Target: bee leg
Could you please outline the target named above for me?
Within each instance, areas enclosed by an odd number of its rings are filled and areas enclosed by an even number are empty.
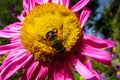
[[[43,36],[39,35],[38,34],[38,39],[37,40],[42,43],[46,44],[47,42],[45,38]]]

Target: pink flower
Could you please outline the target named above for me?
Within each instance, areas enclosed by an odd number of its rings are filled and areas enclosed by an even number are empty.
[[[74,80],[73,73],[72,75],[71,67],[75,70],[86,79],[97,80],[99,80],[100,79],[98,73],[93,70],[91,66],[91,64],[89,60],[88,59],[85,65],[83,62],[85,59],[85,57],[89,57],[99,62],[104,64],[109,65],[111,64],[111,57],[109,53],[101,48],[108,48],[114,46],[114,43],[111,41],[103,39],[97,38],[97,37],[86,34],[83,31],[83,34],[81,38],[81,42],[76,53],[75,51],[75,54],[70,54],[64,59],[66,60],[60,60],[49,62],[51,61],[43,61],[39,60],[34,57],[33,53],[26,49],[23,45],[21,37],[22,27],[23,26],[27,15],[31,14],[30,13],[33,9],[34,8],[39,5],[42,5],[48,2],[51,4],[52,3],[59,4],[64,6],[68,9],[75,13],[80,10],[82,11],[79,18],[79,22],[82,29],[83,28],[90,14],[90,10],[84,6],[90,1],[88,0],[81,0],[74,5],[74,6],[70,8],[69,6],[70,2],[69,0],[23,0],[23,7],[24,9],[21,15],[16,17],[20,20],[20,22],[16,22],[7,26],[2,30],[0,30],[0,37],[10,38],[11,43],[9,44],[0,46],[0,55],[4,54],[9,52],[9,54],[0,67],[0,80],[6,80],[10,78],[13,74],[22,69],[26,69],[25,70],[24,74],[20,77],[20,80],[44,80],[48,75],[48,79],[51,80]],[[59,54],[57,58],[62,58]],[[32,17],[31,20],[32,22]],[[33,46],[28,46],[31,47]]]

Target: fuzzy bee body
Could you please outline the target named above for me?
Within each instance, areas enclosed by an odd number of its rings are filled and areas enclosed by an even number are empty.
[[[46,38],[48,42],[49,40],[52,44],[52,47],[55,49],[57,54],[59,54],[64,53],[65,49],[64,45],[62,44],[62,40],[58,40],[57,36],[58,38],[57,34],[57,30],[52,30],[46,33]]]

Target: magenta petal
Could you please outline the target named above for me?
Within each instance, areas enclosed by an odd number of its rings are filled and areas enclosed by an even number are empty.
[[[50,0],[34,0],[37,2],[35,3],[42,4],[46,3]]]
[[[54,80],[54,75],[53,77],[54,73],[53,75],[54,71],[54,64],[52,62],[49,67],[48,74],[48,80]]]
[[[74,80],[74,78],[70,69],[68,62],[67,61],[65,62],[55,62],[54,69],[54,80]]]
[[[15,59],[8,64],[4,67],[0,74],[0,80],[8,80],[14,73],[23,68],[29,63],[30,63],[30,62],[32,59],[32,55],[30,55],[26,54],[26,55],[19,57],[16,59]],[[25,54],[25,53],[24,52],[24,54]]]
[[[43,4],[43,0],[35,0],[37,4]]]
[[[22,25],[20,22],[16,22],[14,23],[9,25],[4,28],[4,30],[9,30],[15,32],[20,32]]]
[[[59,3],[67,7],[68,9],[70,0],[58,0],[61,2]]]
[[[31,11],[35,6],[35,0],[28,0],[28,10]]]
[[[20,80],[45,80],[45,79],[47,75],[49,64],[46,64],[45,62],[45,64],[39,61],[34,61],[29,65],[31,66],[27,67],[27,69],[23,75],[21,76]]]
[[[19,42],[20,44],[21,40],[21,37],[19,36],[15,36],[17,37],[10,38],[10,42],[12,43],[16,43]]]
[[[67,61],[64,63],[64,71],[65,79],[63,80],[75,80],[73,76],[72,72],[69,65]]]
[[[101,49],[94,48],[90,46],[86,45],[82,53],[83,55],[88,56],[96,60],[97,61],[107,65],[110,65],[112,60],[112,59],[109,52],[105,51]]]
[[[0,37],[11,38],[11,37],[20,36],[21,35],[19,31],[15,31],[5,30],[0,30]]]
[[[3,61],[3,63],[1,67],[3,68],[17,58],[22,56],[25,56],[26,54],[23,54],[24,53],[27,51],[25,49],[19,49],[17,50],[17,49],[10,52],[9,52],[9,55],[5,58],[5,60]],[[27,54],[28,54],[28,53]]]
[[[54,3],[58,4],[59,2],[59,0],[51,0],[52,3]]]
[[[23,7],[26,13],[28,13],[29,12],[28,7],[27,0],[23,0]]]
[[[87,60],[85,65],[90,69],[92,69],[92,65],[89,58],[88,60],[87,58]]]
[[[84,43],[85,43],[96,48],[109,48],[114,46],[114,42],[106,39],[97,38],[96,36],[88,35],[89,34],[84,34]]]
[[[63,63],[56,62],[54,66],[54,80],[64,80],[64,68]]]
[[[86,8],[83,8],[82,13],[81,11],[80,20],[79,18],[80,22],[81,28],[83,28],[90,15],[90,11],[91,13],[90,9]]]
[[[35,7],[35,0],[23,0],[23,7],[26,13],[27,13]]]
[[[96,71],[92,69],[92,65],[89,59],[88,59],[85,65],[86,65],[89,70],[93,72],[92,73],[96,76],[97,80],[100,80],[100,76]]]
[[[23,10],[22,14],[18,15],[17,18],[22,22],[23,22],[26,15],[26,12],[24,11]]]
[[[41,65],[41,67],[37,77],[36,76],[36,80],[45,80],[46,77],[48,73],[48,68],[49,70],[50,63],[46,62],[42,62]]]
[[[84,7],[85,7],[85,5],[91,0],[80,0],[79,2],[74,5],[71,9],[73,12],[77,12],[78,11]]]
[[[9,52],[9,54],[5,59],[2,66],[4,66],[4,67],[12,61],[18,57],[20,57],[26,55],[22,53],[25,53],[26,51],[22,49],[18,50],[16,48],[16,50]],[[20,51],[21,50],[23,51]],[[19,52],[18,53],[18,51],[19,51]]]
[[[68,8],[70,3],[69,4],[70,0],[63,0],[63,4]]]
[[[14,49],[19,47],[20,45],[21,47],[21,43],[15,43],[11,44],[5,45],[0,46],[0,55],[8,52]]]
[[[0,73],[2,71],[2,67],[0,65]]]
[[[69,62],[72,67],[80,74],[86,79],[90,79],[95,77],[93,73],[84,65],[73,55],[70,55]]]
[[[25,72],[20,78],[20,80],[35,80],[35,78],[36,78],[41,67],[40,66],[40,62],[38,61],[32,61],[28,67],[27,68]]]
[[[75,55],[83,64],[84,62],[86,57],[85,56],[81,54],[81,49],[82,51],[81,47],[80,45],[76,55]]]

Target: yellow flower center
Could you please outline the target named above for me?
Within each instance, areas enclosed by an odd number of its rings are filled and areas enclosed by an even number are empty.
[[[47,3],[42,5],[37,5],[34,9],[29,12],[25,18],[24,22],[23,23],[22,30],[21,34],[22,32],[21,40],[22,38],[22,43],[25,48],[32,53],[35,59],[43,61],[53,61],[58,59],[58,60],[62,58],[63,59],[68,55],[71,53],[75,53],[76,50],[80,41],[82,31],[80,27],[79,21],[75,14],[69,9],[68,9],[64,6],[56,4],[51,3]]]

